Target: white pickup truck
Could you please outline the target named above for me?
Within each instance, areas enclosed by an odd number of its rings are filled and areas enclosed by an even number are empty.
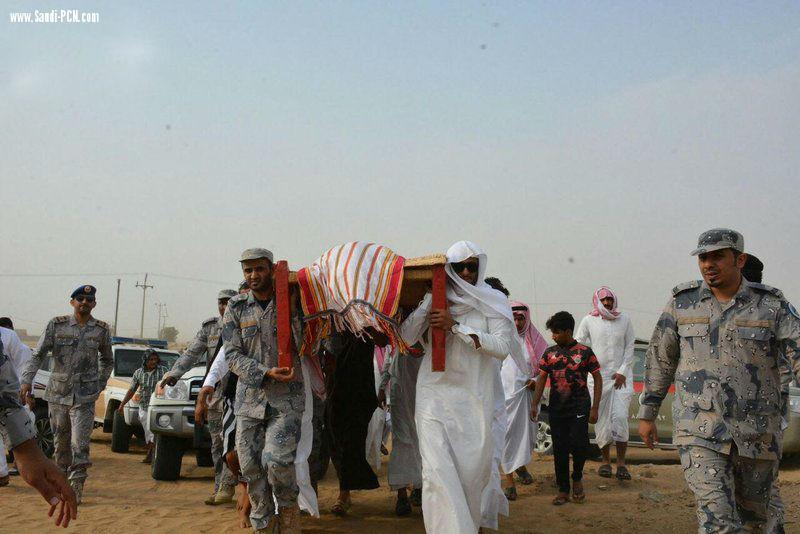
[[[174,386],[158,387],[151,399],[149,408],[150,429],[154,434],[155,449],[151,469],[152,478],[159,480],[178,480],[184,453],[190,449],[195,449],[197,465],[204,467],[213,467],[213,460],[211,456],[211,441],[207,426],[196,427],[194,414],[195,404],[206,373],[206,364],[202,361],[183,375]]]
[[[142,426],[138,416],[138,394],[126,405],[124,416],[115,412],[129,388],[133,373],[141,364],[142,355],[154,340],[137,340],[125,338],[112,338],[112,350],[114,366],[106,387],[100,394],[95,404],[95,428],[102,426],[104,433],[112,433],[112,452],[128,452],[131,435],[136,434],[143,438]],[[52,364],[50,355],[42,360],[42,366],[35,376],[33,384],[33,394],[35,401],[34,411],[36,418],[37,441],[40,447],[48,456],[52,456],[54,448],[53,437],[48,414],[48,404],[43,397],[45,389],[49,381]],[[178,352],[160,348],[156,348],[166,366],[170,367],[179,356]],[[162,342],[158,345],[167,345]]]

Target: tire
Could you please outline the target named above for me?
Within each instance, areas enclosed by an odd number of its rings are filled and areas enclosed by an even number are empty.
[[[111,445],[111,451],[118,453],[126,453],[129,451],[132,428],[125,423],[124,416],[118,412],[114,410]]]
[[[185,448],[185,440],[161,434],[155,434],[155,442],[154,455],[151,468],[151,477],[156,480],[173,481],[178,479],[180,474],[182,459]]]
[[[546,413],[541,413],[539,417],[538,425],[537,440],[534,449],[535,452],[547,455],[552,454],[553,448],[553,442],[551,428]]]
[[[41,404],[35,407],[34,412],[36,420],[35,425],[37,433],[36,443],[42,451],[48,458],[52,458],[54,451],[54,439],[51,426],[50,425],[48,408],[46,404]]]
[[[212,455],[210,449],[203,448],[196,450],[196,462],[199,467],[214,467],[214,463]]]

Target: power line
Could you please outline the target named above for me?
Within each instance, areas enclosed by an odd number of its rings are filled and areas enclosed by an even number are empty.
[[[5,277],[9,278],[13,277],[24,278],[39,278],[50,277],[54,278],[63,277],[79,277],[130,276],[139,276],[143,274],[142,272],[129,272],[125,273],[0,273],[0,277]],[[175,275],[160,273],[149,273],[151,276],[177,280],[212,284],[219,285],[230,285],[231,281],[224,281]]]

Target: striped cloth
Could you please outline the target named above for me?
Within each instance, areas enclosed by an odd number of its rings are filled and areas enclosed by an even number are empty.
[[[384,246],[365,242],[351,242],[330,249],[311,265],[300,270],[297,275],[303,309],[307,325],[303,353],[309,353],[319,339],[324,338],[330,331],[332,325],[338,331],[348,330],[359,335],[369,326],[387,335],[392,345],[407,348],[397,332],[398,325],[394,318],[397,311],[402,287],[405,259]]]

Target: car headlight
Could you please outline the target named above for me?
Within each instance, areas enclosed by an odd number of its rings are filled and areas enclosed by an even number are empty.
[[[794,413],[799,414],[800,414],[800,396],[790,396],[789,399],[789,410]]]
[[[179,381],[173,386],[165,386],[162,398],[177,401],[189,401],[189,387],[185,381]]]

